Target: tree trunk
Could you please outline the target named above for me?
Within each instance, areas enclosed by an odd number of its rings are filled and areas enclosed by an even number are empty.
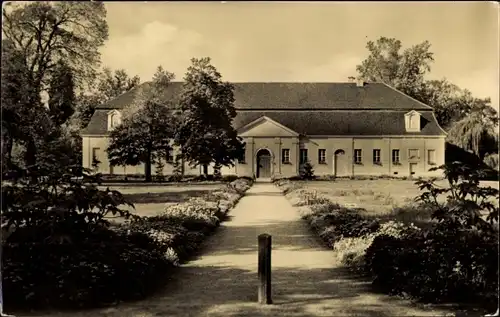
[[[152,180],[152,161],[151,157],[152,157],[150,148],[148,148],[147,152],[147,156],[145,164],[145,182],[151,182]]]
[[[206,176],[208,176],[208,164],[203,164],[203,174]]]

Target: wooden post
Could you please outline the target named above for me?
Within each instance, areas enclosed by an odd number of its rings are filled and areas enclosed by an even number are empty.
[[[259,250],[258,259],[258,276],[259,280],[258,297],[258,302],[261,304],[272,304],[271,293],[271,235],[267,234],[262,234],[258,236],[258,246]]]

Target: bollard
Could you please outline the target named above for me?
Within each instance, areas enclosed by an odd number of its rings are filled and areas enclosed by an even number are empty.
[[[262,234],[258,236],[258,246],[259,250],[258,259],[258,276],[259,280],[258,295],[258,302],[261,304],[272,304],[271,293],[271,235],[267,234]]]

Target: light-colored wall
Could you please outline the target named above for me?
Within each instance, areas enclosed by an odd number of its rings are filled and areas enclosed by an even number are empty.
[[[98,171],[104,174],[111,174],[110,166],[106,150],[109,144],[108,137],[104,136],[82,136],[82,161],[83,167],[91,168],[92,160],[92,153],[94,148],[99,148],[99,160],[101,163],[99,164]],[[144,174],[144,163],[136,166],[116,166],[112,167],[112,174],[118,175],[129,174]],[[185,163],[185,175],[200,175],[200,167],[189,167],[187,163]],[[166,163],[163,169],[163,175],[172,175],[174,168],[172,164]],[[152,169],[153,176],[156,172],[156,168],[153,164]],[[174,157],[178,153],[179,149],[174,149]]]
[[[256,155],[259,149],[265,148],[270,150],[272,154],[272,173],[276,176],[289,177],[299,175],[299,148],[307,148],[309,160],[313,166],[315,175],[335,175],[340,176],[371,175],[410,176],[410,163],[408,159],[408,149],[418,149],[420,157],[412,162],[416,164],[415,176],[426,176],[439,175],[439,172],[427,172],[434,165],[429,165],[427,151],[431,149],[435,150],[436,166],[444,164],[445,144],[444,137],[427,138],[421,137],[394,137],[386,138],[374,137],[370,138],[362,137],[322,137],[302,138],[287,136],[281,137],[249,136],[242,138],[246,143],[245,163],[238,163],[233,167],[223,167],[221,171],[223,175],[235,175],[252,177],[256,172]],[[110,173],[109,164],[105,150],[109,144],[106,136],[83,136],[83,167],[91,167],[93,148],[100,148],[100,162],[99,171],[106,174]],[[144,164],[137,166],[113,167],[113,174],[144,174]],[[290,149],[290,164],[281,164],[281,149]],[[381,164],[377,165],[372,162],[373,149],[381,149]],[[353,164],[354,149],[362,149],[362,164]],[[393,149],[400,149],[400,165],[394,165],[391,161]],[[198,175],[202,172],[200,167],[190,168],[185,164],[185,175]],[[326,164],[318,164],[318,149],[326,149]],[[335,172],[335,151],[342,149],[346,154],[338,158],[337,168]],[[174,173],[172,164],[166,164],[163,171],[165,176]],[[213,167],[209,167],[209,173],[213,173]],[[156,168],[153,166],[153,174]]]

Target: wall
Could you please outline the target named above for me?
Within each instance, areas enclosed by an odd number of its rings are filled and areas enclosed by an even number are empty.
[[[322,137],[324,138],[301,138],[300,143],[300,148],[308,150],[308,157],[309,161],[313,166],[315,176],[316,175],[333,175],[337,172],[336,176],[348,176],[352,175],[352,138]],[[326,163],[319,163],[319,149],[326,149]],[[338,150],[343,150],[345,154],[344,156],[340,158],[335,166],[335,152]]]
[[[238,175],[253,177],[256,173],[256,158],[257,152],[261,149],[267,149],[271,152],[272,160],[271,173],[275,176],[291,177],[298,174],[298,167],[297,163],[298,155],[298,137],[244,137],[243,140],[246,144],[245,159],[245,163],[238,163],[235,168]],[[290,164],[281,164],[281,155],[282,149],[290,149]]]
[[[439,175],[439,172],[429,173],[428,169],[432,167],[427,160],[427,150],[431,149],[435,150],[436,167],[444,163],[445,145],[444,137],[426,138],[402,137],[380,138],[322,137],[310,138],[286,137],[246,137],[242,139],[246,142],[245,163],[238,163],[233,167],[223,167],[220,172],[224,175],[235,175],[252,177],[256,172],[256,154],[259,149],[266,148],[270,150],[273,156],[272,174],[276,176],[289,177],[299,175],[299,148],[308,148],[308,157],[313,167],[315,175],[335,175],[339,176],[368,175],[410,176],[410,165],[408,159],[408,149],[419,149],[420,157],[411,163],[417,163],[414,176],[428,176]],[[83,141],[83,166],[91,168],[92,148],[99,147],[101,153],[99,171],[106,174],[110,173],[109,164],[105,150],[108,145],[107,137],[94,137],[84,136]],[[144,164],[137,166],[113,167],[113,174],[144,174]],[[290,164],[281,164],[281,149],[290,149]],[[362,164],[353,164],[353,155],[356,148],[362,149]],[[391,163],[392,149],[400,149],[400,164],[396,165]],[[381,149],[381,164],[377,165],[372,162],[373,149]],[[185,163],[185,175],[200,175],[201,167],[189,168]],[[318,149],[326,149],[326,164],[318,164]],[[340,157],[335,171],[335,151],[342,149],[346,154]],[[170,175],[174,172],[172,164],[166,164],[163,171],[164,175]],[[213,173],[213,167],[209,167],[209,173]],[[151,173],[155,173],[154,165]]]
[[[82,136],[82,161],[83,167],[91,168],[92,160],[92,153],[94,148],[99,148],[99,155],[98,159],[102,162],[99,164],[98,171],[104,174],[113,174],[117,175],[130,174],[144,174],[144,163],[137,166],[115,166],[111,168],[107,156],[106,150],[109,144],[107,136]],[[185,165],[185,175],[200,175],[200,168],[198,167],[190,168],[186,162]],[[172,175],[174,168],[172,164],[166,163],[163,169],[163,175]],[[153,164],[152,169],[153,176],[156,172],[156,168]],[[178,153],[178,149],[174,149],[174,157]]]
[[[354,175],[373,175],[406,176],[410,176],[410,163],[416,164],[414,170],[414,176],[428,176],[439,175],[440,172],[428,172],[431,167],[444,164],[444,138],[433,138],[396,137],[392,138],[374,139],[362,138],[355,138],[353,141],[353,149],[362,149],[362,164],[354,164]],[[373,149],[381,149],[381,165],[373,164]],[[392,149],[399,149],[400,157],[400,164],[392,164]],[[428,163],[427,153],[431,149],[435,150],[435,166]],[[409,159],[409,149],[416,149],[419,153],[419,157],[415,159]]]

